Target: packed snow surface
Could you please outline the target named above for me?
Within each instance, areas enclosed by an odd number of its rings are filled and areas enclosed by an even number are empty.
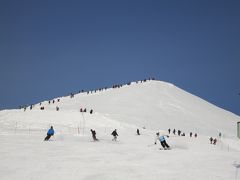
[[[33,109],[9,110],[0,111],[0,180],[40,180],[44,179],[65,180],[115,180],[135,180],[153,180],[157,179],[172,180],[176,179],[189,180],[221,180],[240,179],[240,174],[236,174],[235,164],[240,162],[240,142],[236,135],[236,125],[240,118],[234,114],[213,105],[168,83],[157,81],[149,81],[142,83],[132,83],[119,88],[111,88],[101,91],[76,94],[72,99],[68,96],[55,98],[55,103],[46,101],[36,104]],[[168,127],[172,130],[166,142],[171,146],[171,150],[160,150],[161,144],[154,145],[155,134],[158,130],[162,134],[167,134]],[[49,126],[53,126],[56,133],[49,141],[43,141]],[[90,129],[96,129],[98,141],[94,142],[91,136]],[[116,128],[119,136],[116,142],[112,140],[111,132]],[[187,136],[179,136],[172,133],[173,128],[183,131]],[[217,144],[213,145],[209,142],[210,137],[217,138]],[[189,137],[189,132],[197,133],[198,137]],[[86,113],[80,112],[80,108],[87,109]],[[137,127],[140,131],[141,136],[136,134]],[[88,113],[93,108],[93,114]],[[56,112],[56,106],[60,108]],[[44,110],[39,109],[44,106]],[[220,132],[222,136],[218,137]]]

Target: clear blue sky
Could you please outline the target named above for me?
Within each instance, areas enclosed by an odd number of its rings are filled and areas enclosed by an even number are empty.
[[[64,1],[58,0],[0,0],[0,105],[0,109],[15,108],[21,105],[35,103],[74,92],[83,89],[94,89],[121,83],[125,83],[150,77],[154,77],[160,80],[169,82],[216,105],[240,115],[240,64],[240,1],[222,0],[144,0],[96,0],[74,1],[68,0]]]

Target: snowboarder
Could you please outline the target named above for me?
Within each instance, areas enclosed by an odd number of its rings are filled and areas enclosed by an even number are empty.
[[[163,134],[161,136],[159,132],[156,133],[155,143],[153,144],[157,144],[157,140],[159,140],[161,144],[164,149],[165,150],[170,149],[170,147],[166,142],[165,138]],[[168,135],[167,137],[169,137]]]
[[[140,135],[140,132],[138,128],[137,131],[137,135]]]
[[[54,135],[54,130],[52,125],[51,128],[48,130],[47,135],[44,140],[47,141],[51,138],[50,137]]]
[[[98,141],[98,139],[96,137],[96,131],[91,129],[92,137],[94,141]]]
[[[114,136],[113,137],[112,141],[116,141],[117,139],[118,134],[116,129],[110,134]]]

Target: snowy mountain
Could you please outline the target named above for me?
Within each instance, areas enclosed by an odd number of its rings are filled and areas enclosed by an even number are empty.
[[[47,178],[56,179],[105,179],[160,179],[197,179],[233,179],[234,173],[233,161],[239,161],[240,143],[236,136],[236,125],[240,118],[234,114],[220,108],[169,83],[151,80],[146,82],[133,82],[129,85],[81,93],[70,96],[61,97],[35,104],[32,109],[8,110],[0,111],[0,142],[1,146],[0,153],[0,179],[43,179]],[[187,136],[178,136],[171,133],[168,142],[172,149],[171,151],[159,151],[159,145],[153,145],[156,132],[167,133],[168,128],[183,131]],[[51,142],[42,142],[47,130],[52,124],[56,133]],[[90,129],[95,129],[100,142],[92,143]],[[117,143],[112,141],[111,133],[114,128],[118,130],[119,135]],[[211,145],[208,140],[210,136],[218,138],[217,145]],[[190,132],[197,133],[198,137],[193,139],[188,136]],[[141,136],[136,135],[136,128],[140,129]],[[87,112],[80,112],[80,108],[86,108]],[[221,131],[222,137],[217,137]],[[93,114],[89,113],[92,108]]]

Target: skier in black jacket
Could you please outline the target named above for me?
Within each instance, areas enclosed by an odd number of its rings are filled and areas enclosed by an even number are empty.
[[[96,131],[91,129],[92,137],[94,141],[98,141],[98,139],[96,137]]]
[[[116,141],[117,139],[118,134],[116,129],[110,134],[114,136],[113,137],[112,141]]]

